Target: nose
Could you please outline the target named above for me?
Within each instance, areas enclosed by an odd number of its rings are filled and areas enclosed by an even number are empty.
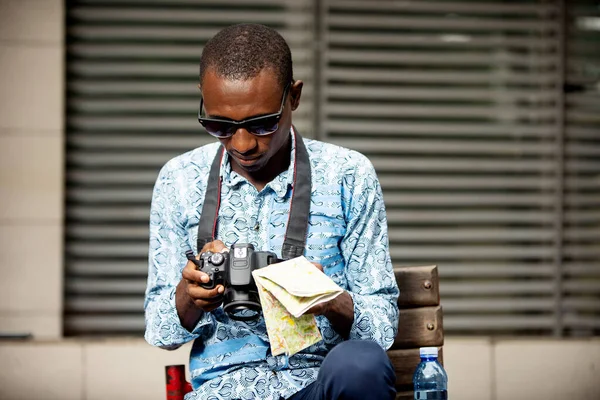
[[[230,143],[232,150],[242,155],[251,154],[256,147],[258,143],[255,136],[248,132],[246,128],[239,128],[234,134],[231,138],[231,142]]]

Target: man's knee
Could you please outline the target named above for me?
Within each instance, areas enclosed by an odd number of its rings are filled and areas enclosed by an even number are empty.
[[[376,343],[371,341],[353,340],[340,343],[332,349],[323,363],[322,368],[337,368],[337,366],[343,366],[350,362],[355,362],[357,366],[368,370],[371,365],[376,368],[380,368],[390,363],[386,352]]]
[[[366,399],[371,395],[377,395],[381,399],[385,399],[390,395],[393,399],[395,378],[392,365],[385,351],[375,342],[354,340],[343,342],[332,349],[322,364],[319,375],[326,391],[334,398],[360,398],[362,392],[368,393]],[[347,397],[348,393],[357,397]]]

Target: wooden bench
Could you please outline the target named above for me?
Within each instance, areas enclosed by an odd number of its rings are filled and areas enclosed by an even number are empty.
[[[396,372],[396,385],[397,393],[396,400],[413,400],[413,389],[412,378],[415,370],[420,361],[419,347],[438,347],[440,361],[443,365],[443,355],[442,348],[444,340],[442,308],[440,304],[439,281],[437,266],[426,266],[422,267],[399,267],[393,268],[400,291],[398,302],[400,313],[398,333],[392,346],[387,352]]]

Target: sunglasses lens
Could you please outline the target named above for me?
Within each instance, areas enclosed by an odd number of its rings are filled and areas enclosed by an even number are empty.
[[[235,132],[235,128],[232,124],[228,124],[223,122],[213,121],[200,121],[208,133],[216,137],[221,138],[230,136]]]
[[[261,136],[262,135],[268,135],[274,132],[278,129],[279,118],[277,116],[273,117],[269,117],[261,120],[257,120],[253,122],[248,126],[248,130],[253,134]]]
[[[245,124],[241,125],[224,121],[205,119],[199,118],[199,122],[201,123],[208,133],[217,138],[227,138],[233,136],[239,127],[243,126],[252,134],[259,136],[265,136],[271,134],[278,130],[280,117],[279,115],[275,115],[250,120]]]

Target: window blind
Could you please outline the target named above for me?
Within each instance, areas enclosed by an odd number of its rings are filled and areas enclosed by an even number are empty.
[[[587,336],[600,333],[600,5],[597,1],[577,0],[569,3],[567,18],[568,40],[566,44],[567,61],[566,66],[565,127],[564,146],[565,191],[564,240],[564,264],[561,293],[562,299],[563,326],[567,333],[576,336]]]
[[[397,265],[438,265],[446,333],[487,334],[552,334],[560,322],[560,302],[556,295],[561,261],[556,250],[561,246],[562,122],[562,90],[563,70],[561,6],[555,1],[432,1],[404,2],[387,1],[329,0],[322,3],[324,18],[322,28],[326,51],[322,58],[322,127],[327,140],[358,150],[369,156],[378,171],[387,208],[392,261]]]
[[[292,50],[295,78],[305,80],[301,106],[295,113],[295,125],[308,138],[313,132],[313,106],[312,93],[314,22],[312,1],[242,0],[199,1],[183,0],[76,0],[67,3],[67,173],[65,275],[65,335],[138,334],[144,330],[143,301],[147,271],[149,209],[153,184],[161,166],[172,157],[212,141],[197,121],[199,61],[203,44],[226,25],[243,22],[260,23],[276,28],[287,40]]]
[[[65,333],[69,335],[141,334],[144,328],[142,305],[147,273],[148,221],[152,186],[160,167],[171,157],[211,141],[196,122],[198,61],[203,44],[222,27],[237,22],[260,22],[278,29],[290,43],[294,57],[295,77],[306,81],[301,105],[293,118],[302,134],[362,151],[373,161],[383,187],[388,216],[390,248],[394,265],[439,265],[446,334],[591,336],[600,333],[600,123],[597,110],[600,105],[600,31],[598,2],[546,0],[422,0],[417,2],[385,0],[217,1],[185,0],[79,0],[67,2],[67,155]]]

